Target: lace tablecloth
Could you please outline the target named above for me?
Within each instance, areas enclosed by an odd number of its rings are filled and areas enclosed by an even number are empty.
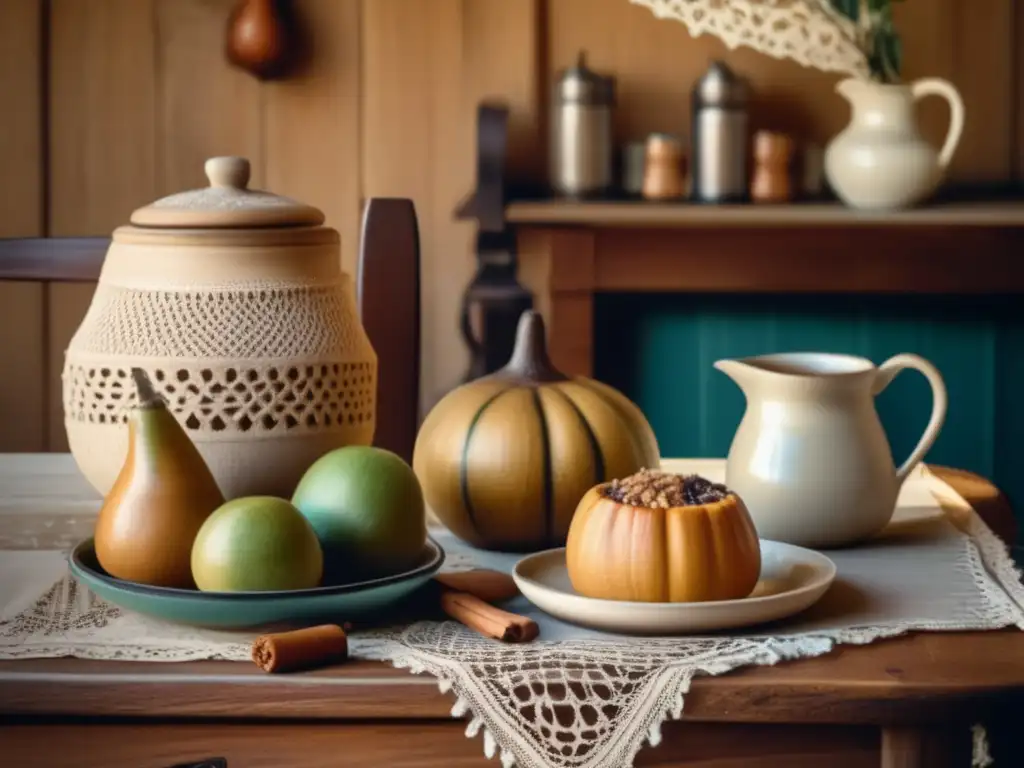
[[[542,639],[523,646],[488,640],[454,622],[424,622],[354,634],[351,647],[354,656],[383,660],[416,673],[429,672],[458,697],[451,715],[468,718],[467,737],[482,736],[485,754],[522,768],[628,766],[644,743],[659,744],[661,723],[682,714],[685,696],[695,674],[721,674],[737,668],[822,655],[838,643],[862,644],[914,630],[941,631],[1024,627],[1024,587],[1004,545],[953,490],[922,468],[904,486],[894,521],[878,540],[866,547],[828,552],[839,568],[836,584],[814,608],[785,623],[730,634],[664,638],[630,638],[574,627],[541,614],[520,596],[505,607],[538,620]],[[0,658],[75,656],[86,658],[167,661],[206,659],[248,660],[253,633],[201,631],[151,620],[102,602],[68,576],[64,551],[87,530],[97,502],[66,477],[46,534],[18,538],[10,523],[20,515],[47,515],[29,496],[4,488],[0,565]],[[447,571],[477,566],[509,570],[517,557],[472,550],[441,529],[432,532],[448,553]],[[686,461],[673,466],[721,480],[724,467],[720,461]]]

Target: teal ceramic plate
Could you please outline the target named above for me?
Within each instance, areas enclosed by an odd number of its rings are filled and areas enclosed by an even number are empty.
[[[252,592],[202,592],[197,590],[157,587],[116,579],[104,572],[97,560],[93,539],[89,538],[78,544],[70,555],[70,569],[75,578],[102,598],[123,608],[172,622],[212,628],[235,629],[306,623],[313,621],[333,621],[337,623],[386,617],[387,613],[416,598],[417,594],[441,567],[446,553],[434,540],[428,539],[420,564],[408,571],[382,578],[336,586],[326,586],[303,590]]]

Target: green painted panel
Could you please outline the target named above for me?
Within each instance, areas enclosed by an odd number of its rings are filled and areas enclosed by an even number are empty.
[[[1024,387],[1024,306],[1018,299],[908,296],[880,297],[823,296],[645,295],[611,294],[598,297],[595,313],[595,375],[631,396],[649,417],[665,455],[725,457],[746,403],[736,385],[712,367],[716,359],[786,351],[828,351],[863,355],[878,364],[894,354],[911,351],[932,361],[943,374],[951,398],[945,426],[927,460],[964,468],[989,477],[1007,493],[1024,528],[1024,399],[1016,394]],[[876,403],[896,461],[902,461],[917,443],[931,412],[931,394],[924,377],[910,370],[897,377]]]

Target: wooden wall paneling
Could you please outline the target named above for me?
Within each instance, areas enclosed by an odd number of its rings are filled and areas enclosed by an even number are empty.
[[[4,0],[0,5],[0,104],[4,105],[0,136],[0,237],[29,237],[43,234],[42,86],[42,4],[35,0]],[[42,336],[43,318],[43,287],[37,282],[0,282],[0,304],[3,308],[0,339],[0,451],[38,451],[44,448],[43,421],[44,398],[42,388],[44,373]]]
[[[463,269],[451,267],[468,258],[469,226],[453,224],[451,212],[472,181],[472,155],[467,120],[460,120],[461,103],[463,3],[459,0],[436,0],[428,4],[404,2],[400,0],[366,0],[363,4],[364,85],[363,90],[363,197],[388,196],[412,198],[416,207],[421,244],[423,301],[421,306],[422,320],[421,408],[425,410],[458,375],[455,369],[463,358],[453,322],[448,331],[441,317],[455,310],[441,306],[438,289],[446,280],[456,284]]]
[[[32,282],[0,282],[0,304],[3,320],[0,324],[0,354],[4,355],[0,368],[0,452],[25,451],[32,452],[45,450],[44,422],[45,394],[43,385],[45,373],[43,326],[44,308],[43,284]]]
[[[474,120],[477,103],[484,98],[500,99],[509,106],[509,141],[507,157],[507,177],[512,182],[534,182],[545,179],[547,165],[545,152],[547,132],[546,84],[547,74],[544,64],[546,56],[546,0],[467,0],[464,4],[464,80],[466,109],[471,110]]]
[[[132,210],[157,196],[156,131],[155,9],[152,0],[106,0],[101,4],[80,0],[52,0],[51,11],[49,130],[50,173],[49,188],[50,235],[61,236],[86,235],[109,236],[114,228],[126,223]],[[95,285],[89,284],[66,285],[54,283],[47,285],[39,341],[43,370],[43,442],[47,450],[66,450],[63,420],[61,377],[65,350],[87,307]]]
[[[69,449],[65,431],[61,376],[66,350],[74,333],[84,317],[95,291],[95,283],[76,283],[52,282],[47,285],[48,297],[46,304],[47,321],[45,326],[46,336],[44,340],[47,357],[46,363],[48,384],[46,424],[46,450],[52,452],[64,452]]]
[[[1012,78],[1006,75],[1011,71],[1014,45],[1012,28],[1013,0],[981,0],[967,4],[953,0],[935,0],[927,4],[903,3],[895,7],[896,22],[904,41],[904,79],[908,81],[926,77],[942,77],[951,81],[961,93],[966,108],[966,126],[949,174],[949,180],[968,183],[1008,181],[1012,176],[1013,135]],[[930,97],[920,103],[918,112],[923,133],[938,147],[944,139],[949,125],[949,108],[942,98]]]
[[[85,0],[51,0],[49,132],[50,177],[49,182],[49,236],[109,235],[114,228],[126,222],[133,209],[152,200],[156,193],[155,94],[153,0],[106,0],[98,3]]]
[[[451,177],[451,192],[459,198],[475,184],[476,148],[474,142],[478,104],[485,100],[502,100],[509,108],[509,129],[506,166],[510,183],[542,180],[546,170],[542,93],[541,0],[463,0],[462,43],[462,92],[459,104],[459,130],[470,139],[456,148],[458,174]],[[476,268],[474,227],[464,222],[454,222],[450,208],[444,226],[450,240],[444,279],[436,280],[433,289],[438,308],[430,332],[437,340],[441,355],[439,373],[432,394],[436,397],[458,383],[468,363],[468,353],[457,331],[461,298]]]
[[[363,196],[407,196],[415,202],[419,221],[423,264],[423,351],[421,407],[425,410],[461,379],[468,357],[457,331],[459,300],[474,268],[472,224],[453,220],[454,208],[475,182],[475,162],[473,141],[477,102],[489,96],[505,96],[514,112],[516,157],[528,157],[534,100],[531,96],[538,80],[534,29],[538,19],[536,0],[436,0],[430,3],[410,3],[399,0],[365,0],[363,4]]]
[[[915,3],[900,3],[894,6],[894,17],[903,41],[903,78],[908,81],[923,77],[941,77],[955,83],[956,77],[958,22],[956,11],[957,0],[935,0],[927,4]],[[922,134],[937,147],[941,145],[949,126],[949,108],[940,97],[930,97],[919,102],[917,113]],[[969,115],[964,137],[955,157],[949,175],[949,180],[957,180],[962,168],[969,166],[970,161],[965,151],[969,137],[971,115]]]
[[[0,102],[3,106],[3,126],[0,130],[0,223],[0,237],[28,237],[41,235],[43,231],[43,184],[44,162],[42,150],[42,32],[41,3],[36,0],[5,0],[0,5]]]
[[[256,188],[263,185],[266,171],[263,149],[263,109],[260,83],[253,76],[228,64],[224,54],[225,25],[236,0],[156,0],[156,67],[157,121],[156,132],[158,193],[162,195],[208,185],[203,168],[206,158],[222,155],[240,155],[248,158],[252,166],[250,186]]]
[[[955,178],[967,182],[1010,181],[1014,174],[1014,137],[1015,79],[1012,75],[1014,63],[1014,0],[975,0],[971,3],[955,2],[951,7],[955,32],[953,48],[953,83],[960,91],[965,104],[967,118],[964,133],[951,170]],[[939,99],[940,127],[948,125],[948,112]]]
[[[343,266],[352,276],[357,262],[361,200],[361,165],[360,108],[361,72],[361,0],[299,0],[294,7],[300,23],[307,52],[303,66],[291,78],[267,84],[265,91],[265,179],[267,188],[315,206],[324,211],[327,224],[341,233]]]
[[[615,120],[616,140],[620,142],[641,139],[654,130],[688,134],[688,89],[710,54],[724,52],[724,47],[710,37],[692,39],[683,25],[676,22],[656,19],[648,9],[614,0],[555,0],[548,4],[548,79],[553,81],[561,70],[573,63],[580,51],[586,51],[589,66],[617,78]]]

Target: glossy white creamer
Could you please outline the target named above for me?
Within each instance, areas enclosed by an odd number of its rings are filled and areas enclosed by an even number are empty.
[[[931,448],[945,421],[948,394],[939,371],[927,360],[912,354],[896,355],[877,367],[867,359],[847,355],[812,353],[787,353],[716,362],[714,366],[734,380],[744,393],[748,404],[727,456],[726,484],[744,499],[761,538],[811,547],[836,547],[856,544],[880,531],[891,520],[902,483]],[[875,407],[875,399],[902,370],[917,369],[926,377],[933,391],[932,415],[920,441],[902,466],[895,468],[890,447]]]

